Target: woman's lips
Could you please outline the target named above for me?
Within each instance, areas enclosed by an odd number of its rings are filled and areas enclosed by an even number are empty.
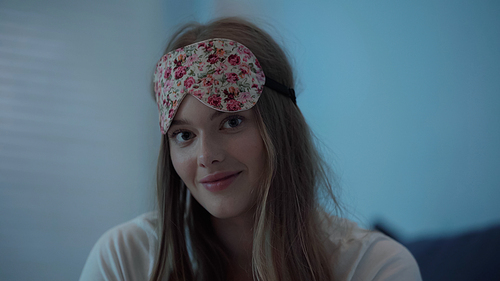
[[[209,191],[214,192],[221,191],[227,188],[237,177],[241,172],[242,171],[238,172],[230,171],[232,172],[219,172],[206,176],[200,180],[200,183]]]

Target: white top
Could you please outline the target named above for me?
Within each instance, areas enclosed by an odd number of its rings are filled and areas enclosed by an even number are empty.
[[[410,281],[422,281],[417,263],[409,251],[399,243],[380,233],[367,231],[360,228],[353,222],[347,221],[349,231],[344,235],[339,235],[332,226],[326,229],[330,235],[331,246],[327,246],[327,250],[333,250],[338,247],[332,260],[332,267],[334,271],[334,280],[339,281],[397,281],[401,280]],[[158,242],[156,231],[158,217],[156,213],[152,212],[140,216],[128,222],[113,228],[105,233],[97,242],[91,251],[80,277],[80,281],[120,280],[129,281],[134,280],[141,281],[148,280],[153,268],[156,246]]]

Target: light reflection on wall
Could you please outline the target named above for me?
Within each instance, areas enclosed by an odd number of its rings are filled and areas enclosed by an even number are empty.
[[[104,231],[152,208],[154,175],[159,139],[155,104],[149,92],[153,68],[162,51],[166,32],[160,1],[111,3],[98,1],[75,2],[55,1],[32,2],[2,1],[0,13],[0,263],[0,280],[77,280],[91,247]]]

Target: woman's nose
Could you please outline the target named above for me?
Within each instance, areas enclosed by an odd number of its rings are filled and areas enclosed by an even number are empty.
[[[202,134],[199,138],[199,142],[198,165],[206,168],[217,163],[223,162],[225,158],[225,151],[223,142],[215,137],[211,135],[207,134],[206,135]]]

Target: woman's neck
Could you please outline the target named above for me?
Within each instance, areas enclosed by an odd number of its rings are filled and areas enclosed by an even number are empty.
[[[245,275],[252,280],[252,257],[253,235],[253,227],[254,221],[253,216],[249,214],[248,216],[241,216],[236,218],[222,219],[212,217],[212,224],[216,234],[226,250],[229,258],[228,271],[228,277],[235,277],[229,279],[240,280],[247,280],[241,275]]]

